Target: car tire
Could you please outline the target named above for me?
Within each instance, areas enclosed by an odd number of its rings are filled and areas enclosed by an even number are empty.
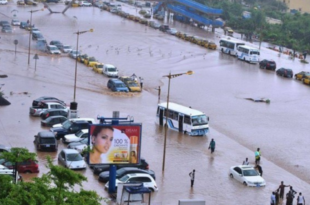
[[[243,182],[243,185],[247,186],[247,183],[245,182]]]
[[[231,172],[229,176],[231,177],[229,178],[234,178],[232,173]]]

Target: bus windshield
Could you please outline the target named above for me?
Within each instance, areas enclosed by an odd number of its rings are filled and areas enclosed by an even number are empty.
[[[207,115],[200,115],[198,116],[192,116],[192,124],[193,126],[202,125],[208,124],[208,120],[206,116]]]

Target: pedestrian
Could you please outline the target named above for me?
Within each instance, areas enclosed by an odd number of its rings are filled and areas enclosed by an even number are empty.
[[[137,75],[136,77],[135,72],[132,76],[131,74],[131,80],[133,81],[137,81]]]
[[[297,205],[305,205],[305,201],[304,196],[303,197],[301,192],[300,192],[297,198]]]
[[[191,181],[191,187],[193,187],[195,178],[195,168],[193,171],[189,173],[189,174]]]
[[[247,157],[244,162],[243,160],[243,164],[241,165],[249,165],[249,162]]]
[[[285,187],[289,187],[291,185],[284,185],[284,183],[282,180],[281,183],[279,186],[278,190],[280,190],[279,198],[283,200],[284,195]]]
[[[257,148],[257,151],[255,153],[255,164],[257,165],[260,161],[261,154],[260,149],[261,148]]]
[[[140,77],[139,77],[141,90],[143,87],[143,79],[144,78]]]
[[[258,171],[261,177],[263,175],[263,171],[261,166],[257,164],[255,167]]]
[[[297,192],[294,190],[293,189],[292,185],[291,187],[290,185],[290,189],[288,193],[289,194],[292,196],[293,199],[294,197]]]
[[[271,205],[276,205],[276,201],[275,192],[272,192],[271,199]]]
[[[289,194],[291,193],[289,191],[286,195],[286,205],[293,205],[293,197],[294,199],[293,195]]]
[[[276,203],[276,205],[280,204],[279,203],[279,193],[277,189],[274,193],[275,193]]]
[[[209,145],[209,148],[207,149],[211,149],[211,155],[213,153],[215,149],[215,144],[216,146],[214,139],[212,139]]]

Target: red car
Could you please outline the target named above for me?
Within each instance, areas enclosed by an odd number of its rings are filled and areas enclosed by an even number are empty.
[[[27,160],[29,161],[22,162],[18,164],[18,168],[17,169],[19,173],[39,173],[39,166],[37,161]],[[10,169],[14,169],[15,168],[14,164],[8,161],[1,164],[3,165]]]

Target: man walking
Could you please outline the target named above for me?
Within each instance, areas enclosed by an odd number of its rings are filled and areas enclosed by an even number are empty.
[[[275,192],[272,192],[271,199],[271,205],[277,205],[276,202]]]
[[[212,139],[209,146],[209,149],[211,149],[211,155],[213,153],[215,149],[215,144],[216,146],[214,139]]]
[[[191,187],[193,187],[195,178],[195,168],[193,171],[189,173],[189,174],[191,181]]]
[[[261,154],[260,149],[261,148],[257,148],[257,151],[255,153],[255,164],[257,165],[260,161]]]
[[[289,185],[284,185],[284,183],[282,180],[281,183],[279,186],[278,190],[280,190],[279,198],[283,200],[284,195],[285,187],[289,187]]]
[[[143,87],[143,79],[144,78],[140,77],[139,77],[141,90]]]
[[[247,157],[244,162],[243,160],[243,164],[241,165],[249,165],[249,162]]]
[[[305,201],[304,196],[303,197],[301,192],[300,192],[297,198],[297,205],[305,205]]]

